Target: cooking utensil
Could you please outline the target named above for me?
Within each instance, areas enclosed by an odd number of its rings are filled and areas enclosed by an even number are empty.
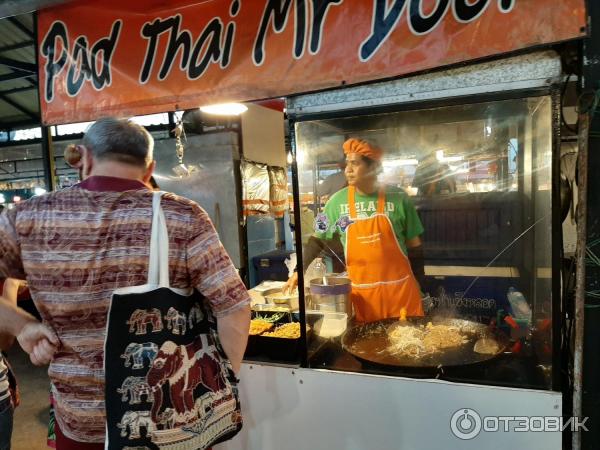
[[[504,352],[508,346],[508,338],[483,324],[467,320],[452,318],[439,318],[423,317],[421,318],[409,318],[404,322],[399,322],[397,318],[386,319],[366,324],[357,324],[347,330],[342,339],[343,348],[358,359],[365,362],[383,366],[419,368],[437,368],[441,366],[447,367],[477,364],[494,358]],[[467,342],[457,347],[442,349],[438,352],[417,357],[408,356],[404,354],[392,353],[388,350],[390,343],[388,336],[394,327],[410,325],[414,326],[425,325],[429,322],[438,325],[456,326],[467,338]],[[494,339],[498,344],[498,351],[493,354],[482,354],[474,351],[474,345],[480,338]]]

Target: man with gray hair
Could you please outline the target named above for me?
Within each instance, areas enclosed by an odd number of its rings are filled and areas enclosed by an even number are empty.
[[[147,284],[152,216],[152,191],[147,187],[155,165],[152,157],[153,139],[144,128],[130,121],[109,118],[99,120],[90,127],[80,145],[71,149],[72,164],[80,170],[83,181],[75,186],[22,202],[0,217],[0,276],[27,279],[33,299],[43,319],[43,324],[0,297],[0,330],[14,334],[35,365],[50,363],[49,373],[55,400],[57,449],[103,449],[105,436],[103,348],[106,334],[107,316],[112,294],[116,289]],[[223,247],[206,212],[192,201],[172,194],[164,194],[161,202],[169,234],[169,276],[171,288],[196,288],[206,299],[213,314],[218,317],[218,336],[235,372],[239,370],[246,344],[250,318],[248,293]]]

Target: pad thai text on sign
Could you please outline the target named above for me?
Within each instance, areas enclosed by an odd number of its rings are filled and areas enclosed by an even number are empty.
[[[90,120],[100,116],[142,114],[195,107],[205,104],[268,98],[387,78],[530,47],[577,38],[585,35],[585,0],[396,0],[174,0],[167,2],[160,0],[97,0],[93,2],[77,1],[41,11],[38,20],[40,85],[42,89],[42,112],[44,123],[51,124]]]

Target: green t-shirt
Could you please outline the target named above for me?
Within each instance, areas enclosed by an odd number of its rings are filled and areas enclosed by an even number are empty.
[[[385,198],[386,202],[384,211],[391,221],[398,242],[406,255],[407,252],[406,241],[414,238],[422,234],[424,229],[413,204],[406,193],[393,187],[387,187]],[[335,193],[326,204],[323,212],[318,214],[315,220],[315,236],[322,239],[331,239],[338,233],[345,250],[346,244],[346,229],[349,223],[348,186]],[[368,217],[376,213],[377,209],[378,191],[368,195],[361,195],[355,191],[356,213],[358,217]]]

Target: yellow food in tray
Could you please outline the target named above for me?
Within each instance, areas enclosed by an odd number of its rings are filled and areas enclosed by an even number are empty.
[[[259,335],[264,332],[269,330],[273,327],[273,323],[260,319],[252,319],[250,325],[249,335]]]
[[[270,332],[264,332],[261,336],[272,337],[284,338],[291,339],[296,339],[300,338],[300,324],[296,322],[292,323],[287,323],[277,327],[274,331]]]

